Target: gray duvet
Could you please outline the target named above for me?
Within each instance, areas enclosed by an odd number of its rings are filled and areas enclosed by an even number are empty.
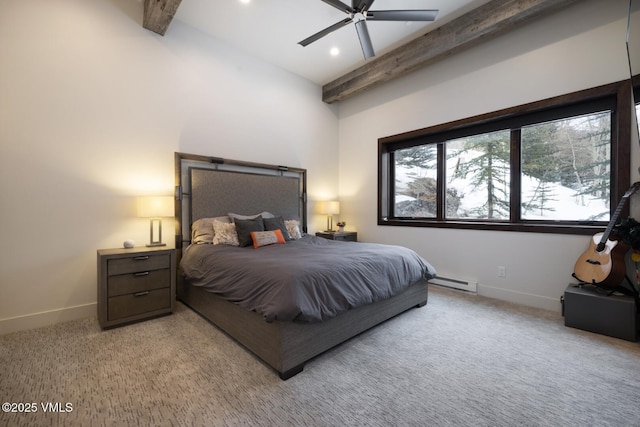
[[[417,281],[434,277],[435,269],[424,259],[412,250],[398,246],[367,243],[341,242],[305,235],[301,239],[258,248],[207,244],[191,245],[185,249],[180,264],[183,273],[188,283],[194,286],[200,286],[217,295],[263,315],[266,321],[280,320],[285,321],[318,322],[332,317],[351,308],[385,299],[397,294]]]

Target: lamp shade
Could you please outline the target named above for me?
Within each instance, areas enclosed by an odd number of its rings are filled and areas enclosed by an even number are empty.
[[[172,196],[138,196],[137,216],[140,217],[150,218],[173,217],[174,215],[174,200]]]
[[[338,201],[327,201],[324,207],[325,209],[325,213],[329,215],[339,214],[340,212],[340,202]]]

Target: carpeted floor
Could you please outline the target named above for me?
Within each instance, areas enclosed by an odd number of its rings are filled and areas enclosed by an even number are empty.
[[[310,361],[302,373],[284,382],[268,367],[182,304],[173,315],[103,332],[95,319],[86,319],[0,337],[0,401],[29,404],[14,409],[32,409],[31,413],[0,412],[0,426],[180,426],[517,426],[640,426],[640,343],[633,343],[565,327],[561,316],[467,294],[431,287],[428,306],[411,310]],[[56,407],[67,412],[50,412]]]

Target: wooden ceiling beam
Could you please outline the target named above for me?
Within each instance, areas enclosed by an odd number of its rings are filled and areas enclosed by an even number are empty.
[[[527,22],[545,16],[578,0],[493,0],[401,46],[386,54],[368,61],[366,64],[350,72],[323,86],[323,101],[327,103],[339,102],[381,84],[421,68],[453,54],[505,33]]]
[[[143,28],[147,29],[163,36],[170,24],[182,0],[144,0]]]

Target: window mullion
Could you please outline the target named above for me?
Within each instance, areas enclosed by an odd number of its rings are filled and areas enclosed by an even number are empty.
[[[521,221],[521,196],[522,192],[521,183],[521,158],[521,128],[516,129],[512,129],[510,135],[510,217],[510,222],[514,222],[516,223]]]
[[[436,192],[437,201],[436,206],[436,214],[437,220],[441,221],[446,219],[446,185],[446,158],[445,143],[437,143],[437,169]]]

